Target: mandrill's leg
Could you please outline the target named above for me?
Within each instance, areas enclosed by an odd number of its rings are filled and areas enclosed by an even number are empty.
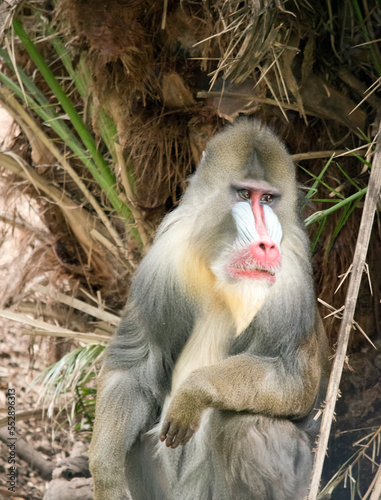
[[[154,401],[145,397],[139,387],[140,381],[139,372],[143,371],[143,366],[129,372],[122,370],[113,370],[109,372],[104,372],[99,383],[95,423],[92,440],[89,452],[90,464],[90,470],[94,480],[94,486],[95,500],[128,500],[132,498],[126,475],[126,462],[127,454],[139,439],[140,432],[145,426],[150,415],[155,413]]]
[[[211,433],[212,439],[211,447],[212,453],[212,460],[216,474],[213,489],[213,500],[303,500],[307,494],[312,465],[312,458],[307,435],[296,427],[292,422],[284,419],[275,419],[254,415],[224,411],[214,411]]]

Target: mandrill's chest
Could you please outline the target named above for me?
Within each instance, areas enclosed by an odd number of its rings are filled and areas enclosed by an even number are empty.
[[[232,341],[246,329],[265,302],[274,287],[266,280],[244,279],[233,280],[227,279],[224,273],[219,273],[219,262],[211,269],[194,249],[190,248],[183,252],[179,245],[176,261],[178,272],[181,276],[188,293],[196,303],[198,311],[192,331],[175,364],[172,379],[172,396],[183,381],[194,371],[200,368],[218,363],[227,357]]]
[[[227,356],[231,344],[235,337],[243,332],[263,305],[266,295],[264,291],[253,288],[258,291],[254,293],[246,290],[249,296],[243,291],[238,295],[232,292],[221,297],[219,301],[211,302],[205,306],[195,323],[191,333],[175,365],[172,378],[172,396],[180,385],[193,371],[203,367],[213,365],[220,362]]]

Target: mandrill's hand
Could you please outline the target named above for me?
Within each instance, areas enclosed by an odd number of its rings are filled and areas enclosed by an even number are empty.
[[[174,397],[170,405],[166,415],[165,420],[160,433],[160,441],[165,442],[167,447],[177,448],[179,444],[185,445],[197,430],[199,429],[203,412],[207,406],[200,396],[196,391],[183,388],[179,390]]]

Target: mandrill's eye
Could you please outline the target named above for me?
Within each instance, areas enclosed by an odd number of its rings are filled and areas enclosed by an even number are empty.
[[[245,200],[250,200],[251,196],[251,194],[249,190],[245,189],[241,189],[237,191],[239,192],[238,193],[239,197]]]
[[[272,203],[274,199],[274,195],[272,194],[267,193],[263,194],[260,200],[260,203],[263,204],[270,204]]]

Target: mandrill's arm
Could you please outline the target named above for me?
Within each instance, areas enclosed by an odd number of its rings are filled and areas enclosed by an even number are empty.
[[[175,448],[180,444],[186,444],[199,427],[204,410],[209,407],[222,410],[245,411],[262,415],[295,419],[304,417],[311,411],[318,391],[322,372],[317,339],[315,335],[311,335],[307,342],[296,350],[293,361],[286,362],[280,358],[267,358],[245,354],[233,356],[217,364],[196,370],[186,379],[175,394],[169,408],[159,437],[169,447]]]

